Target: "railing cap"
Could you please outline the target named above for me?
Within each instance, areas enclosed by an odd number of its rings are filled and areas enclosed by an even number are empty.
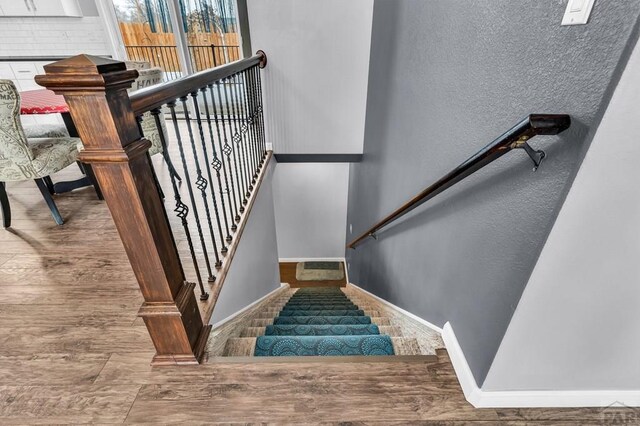
[[[36,76],[35,81],[40,85],[61,94],[80,91],[103,90],[107,87],[112,88],[119,87],[129,87],[138,76],[137,70],[127,70],[124,62],[97,56],[83,54],[64,59],[44,66],[46,74]]]
[[[68,74],[73,73],[92,74],[102,74],[108,72],[125,70],[126,66],[124,62],[98,56],[84,54],[80,54],[72,57],[60,60],[43,67],[47,74]]]
[[[262,50],[257,50],[256,53],[256,55],[260,57],[259,67],[262,69],[266,67],[268,61],[266,53]]]

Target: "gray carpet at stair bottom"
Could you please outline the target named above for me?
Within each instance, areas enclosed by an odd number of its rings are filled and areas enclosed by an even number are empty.
[[[299,262],[296,266],[296,279],[299,281],[331,281],[342,280],[344,277],[344,268],[342,262]]]

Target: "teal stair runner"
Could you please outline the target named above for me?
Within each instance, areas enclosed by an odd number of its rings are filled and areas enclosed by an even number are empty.
[[[309,335],[322,336],[345,335],[375,335],[380,334],[377,324],[365,324],[343,325],[342,324],[330,325],[281,325],[270,325],[266,326],[265,335],[275,335],[298,336]]]
[[[286,310],[356,310],[360,309],[355,305],[337,304],[333,303],[324,305],[314,301],[314,304],[299,304],[287,305]]]
[[[258,336],[254,356],[334,356],[357,355],[394,355],[391,337],[385,335],[366,335],[362,336]]]
[[[298,310],[294,309],[290,310],[285,308],[279,314],[279,316],[364,316],[364,311],[360,310],[316,310],[312,311],[306,310]]]
[[[332,324],[330,325],[339,324],[371,324],[371,318],[368,316],[321,316],[317,317],[307,316],[299,316],[293,317],[278,317],[274,318],[274,325],[289,324],[300,324],[315,325]]]
[[[392,339],[387,335],[380,334],[378,326],[372,323],[370,318],[338,288],[304,288],[298,290],[289,300],[274,320],[272,325],[268,325],[265,330],[265,335],[257,337],[254,356],[303,356],[394,355]]]

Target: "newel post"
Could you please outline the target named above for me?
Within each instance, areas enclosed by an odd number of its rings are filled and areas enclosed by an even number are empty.
[[[146,325],[156,349],[153,364],[193,364],[198,362],[204,351],[210,327],[203,325],[193,290],[195,284],[186,282],[184,274],[162,200],[157,190],[147,151],[151,144],[141,136],[126,90],[138,75],[136,70],[127,70],[123,62],[86,55],[80,55],[45,66],[46,74],[35,78],[39,84],[64,96],[84,146],[80,160],[91,164],[121,238],[145,300],[139,312]]]

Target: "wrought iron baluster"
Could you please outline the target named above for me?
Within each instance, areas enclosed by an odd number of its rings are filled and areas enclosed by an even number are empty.
[[[240,100],[241,108],[239,108],[241,112],[242,121],[240,125],[241,133],[245,140],[244,146],[245,146],[247,166],[247,177],[249,184],[249,190],[252,191],[255,181],[253,178],[253,172],[254,170],[253,165],[251,136],[250,129],[248,122],[246,87],[244,83],[244,73],[237,74],[238,83],[237,87],[238,96]]]
[[[232,237],[229,231],[228,218],[225,203],[220,170],[224,167],[224,162],[218,158],[213,131],[210,112],[207,97],[207,88],[211,88],[213,85],[209,85],[200,89],[203,95],[205,112],[211,143],[213,159],[210,164],[214,169],[216,173],[216,181],[217,181],[225,227],[226,233],[225,241],[232,242]],[[220,252],[224,254],[228,251],[227,247],[223,244]],[[218,128],[218,137],[220,140],[219,130]],[[211,102],[214,102],[213,97]]]
[[[255,103],[255,115],[256,125],[258,133],[259,147],[260,155],[259,153],[260,163],[260,167],[262,167],[263,161],[263,157],[265,153],[263,127],[261,117],[261,103],[259,98],[260,94],[258,87],[258,80],[259,68],[255,66],[252,70],[253,77],[252,75],[253,88],[255,93],[254,99]]]
[[[197,229],[204,256],[205,263],[209,276],[207,280],[211,282],[215,280],[212,271],[202,229],[200,222],[199,215],[194,194],[192,188],[190,176],[179,127],[175,110],[175,103],[174,101],[167,104],[170,110],[171,116],[173,122],[176,135],[177,145],[178,145],[183,167],[185,183],[187,184],[188,193],[192,206]],[[183,104],[183,108],[187,109]]]
[[[233,218],[238,215],[236,203],[235,194],[232,190],[234,184],[228,180],[231,173],[230,161],[226,166],[224,160],[225,155],[223,145],[223,139],[221,135],[220,126],[216,104],[216,100],[213,88],[213,84],[208,85],[208,86],[212,102],[213,115],[217,133],[220,153],[220,160],[222,164],[222,168],[225,181],[226,191],[229,207],[229,212],[231,216],[232,224],[230,228],[234,232],[237,228]],[[227,236],[227,242],[231,242],[232,237],[229,233]],[[226,144],[226,134],[224,140]]]
[[[235,189],[237,182],[234,182],[234,178],[231,158],[232,158],[233,147],[228,143],[226,127],[224,116],[224,110],[222,97],[220,88],[220,84],[224,84],[223,80],[216,83],[217,92],[220,103],[220,118],[224,140],[224,145],[221,151],[226,155],[232,192],[234,201],[235,211],[234,221],[239,223],[240,217],[239,213],[244,211],[242,204],[241,197],[236,198],[236,193]],[[231,227],[234,232],[237,228],[235,222]],[[238,189],[238,196],[239,194],[239,187]]]
[[[196,168],[196,186],[200,191],[204,206],[208,226],[214,249],[214,253],[216,261],[215,265],[216,269],[221,267],[221,263],[215,239],[215,234],[213,228],[206,189],[209,184],[207,180],[203,177],[197,150],[193,133],[191,126],[191,121],[188,109],[187,101],[188,97],[184,96],[180,98],[184,111],[184,115],[186,123],[193,154],[194,164]],[[213,276],[211,278],[216,279]]]
[[[258,94],[257,99],[258,103],[258,107],[257,107],[259,119],[259,128],[261,133],[262,141],[262,153],[261,164],[264,163],[266,156],[266,143],[264,123],[263,106],[262,90],[261,81],[261,76],[259,68],[256,68],[257,84],[256,83]]]
[[[224,254],[227,252],[227,248],[225,244],[225,237],[222,228],[218,206],[215,193],[215,189],[213,185],[213,179],[209,165],[210,164],[206,140],[202,123],[198,101],[198,92],[191,93],[194,106],[194,111],[202,145],[202,150],[205,163],[204,163],[207,174],[212,201],[214,209],[214,215],[216,220],[217,228],[219,232],[221,246],[220,253]],[[214,246],[216,248],[215,237],[212,233],[212,238],[214,241]],[[219,263],[215,266],[221,266],[220,259],[216,256]],[[204,94],[205,101],[206,103],[206,94]]]
[[[257,140],[257,136],[254,115],[253,95],[252,88],[250,84],[249,71],[245,69],[243,76],[245,91],[247,114],[247,123],[250,129],[252,157],[252,169],[253,173],[252,178],[252,182],[255,184],[258,174],[259,165]]]
[[[253,188],[249,175],[249,169],[247,163],[247,151],[244,142],[244,135],[240,104],[241,100],[238,94],[238,74],[232,76],[233,82],[231,89],[233,107],[235,118],[235,124],[237,140],[236,142],[239,149],[241,164],[242,177],[245,184],[246,191],[245,195],[246,199],[250,196],[250,192]]]
[[[245,191],[238,165],[238,158],[237,149],[233,149],[233,147],[231,147],[233,158],[235,174],[234,179],[237,185],[236,187],[238,191],[237,192],[239,203],[239,212],[242,213],[244,212],[244,205],[246,202],[246,197],[243,201],[243,195]],[[229,121],[229,130],[232,144],[234,143],[233,136],[234,130],[232,122],[228,92],[228,88],[226,87],[226,83],[222,83],[224,84],[223,90],[225,97],[225,102],[227,114],[227,117]],[[241,217],[237,216],[236,220],[239,221]],[[228,82],[228,79],[224,80]]]
[[[259,128],[259,124],[257,108],[257,94],[255,74],[255,69],[258,67],[253,67],[248,70],[248,74],[249,84],[251,95],[251,117],[254,129],[256,136],[256,154],[257,160],[256,175],[258,174],[261,167],[260,159],[262,150],[261,149],[261,142]]]
[[[174,211],[181,221],[185,234],[198,283],[199,288],[201,293],[200,298],[202,300],[207,300],[209,296],[204,287],[191,235],[188,224],[187,215],[188,217],[189,210],[188,206],[182,202],[177,182],[177,176],[170,173],[170,178],[176,204]],[[166,141],[164,132],[161,131],[162,125],[160,116],[161,112],[160,109],[154,109],[150,111],[160,135],[162,145],[166,147]]]
[[[250,89],[251,93],[251,115],[255,136],[256,134],[256,177],[261,169],[261,164],[260,160],[262,151],[261,146],[259,126],[257,107],[257,91],[255,85],[255,71],[258,67],[253,67],[248,70],[249,84]]]
[[[233,133],[232,140],[235,144],[234,154],[236,155],[236,159],[238,163],[239,174],[235,177],[240,181],[239,187],[242,187],[242,204],[247,205],[247,194],[248,190],[244,174],[243,159],[243,154],[241,142],[242,140],[238,126],[238,118],[236,110],[236,101],[233,96],[234,92],[235,83],[232,75],[226,80],[228,81],[226,94],[228,94],[230,100],[227,106],[231,109],[232,119],[230,119],[230,128]],[[242,207],[241,212],[244,211],[244,207]]]

